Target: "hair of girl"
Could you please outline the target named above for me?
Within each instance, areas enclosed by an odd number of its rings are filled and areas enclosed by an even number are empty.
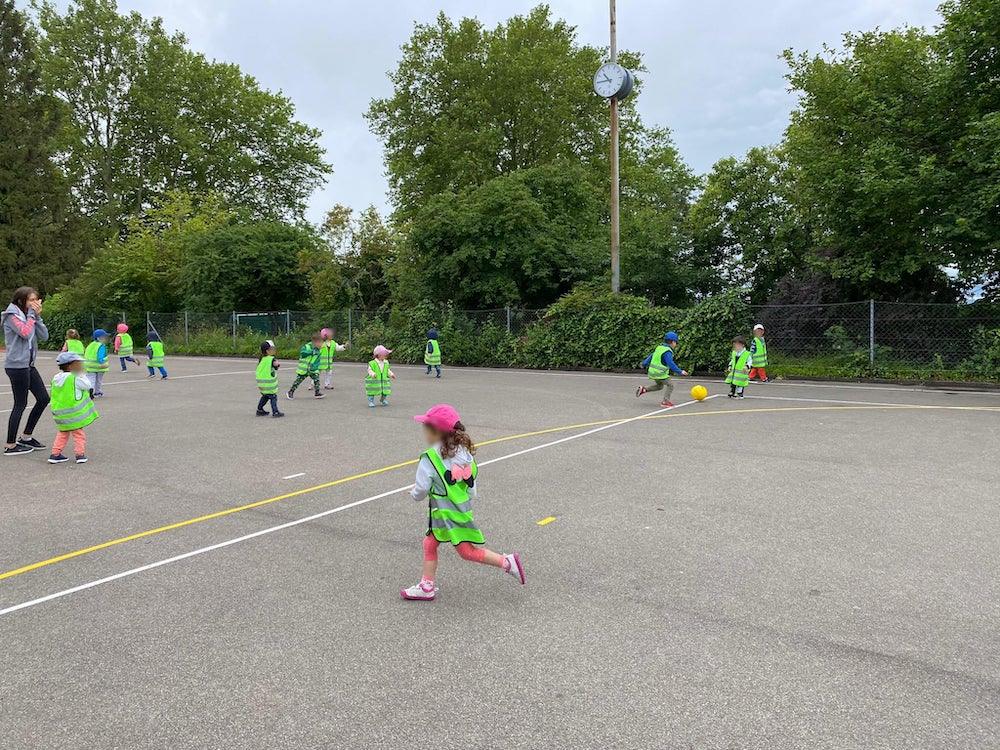
[[[452,432],[442,433],[441,442],[441,453],[443,458],[449,458],[455,455],[459,447],[465,448],[473,456],[476,452],[476,447],[473,441],[467,432],[465,427],[460,421],[456,423]]]

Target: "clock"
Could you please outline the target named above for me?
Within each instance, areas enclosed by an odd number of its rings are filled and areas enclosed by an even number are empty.
[[[598,95],[608,99],[614,98],[625,99],[631,92],[634,85],[634,78],[630,71],[616,63],[605,63],[594,75],[593,84],[594,90]]]

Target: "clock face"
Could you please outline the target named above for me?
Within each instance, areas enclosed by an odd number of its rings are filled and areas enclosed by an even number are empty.
[[[624,67],[615,63],[607,63],[600,68],[595,75],[593,83],[595,92],[600,96],[607,98],[611,98],[618,95],[621,90],[625,87],[628,77],[628,73]]]

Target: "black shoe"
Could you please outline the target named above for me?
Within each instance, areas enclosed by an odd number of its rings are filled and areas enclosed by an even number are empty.
[[[4,449],[4,455],[7,456],[23,455],[28,454],[34,451],[32,447],[19,444],[15,444],[14,446]]]
[[[53,464],[63,463],[69,461],[68,457],[62,454],[52,454],[48,459],[48,463]]]
[[[75,462],[78,464],[83,464],[88,462],[88,460],[86,456],[81,454],[82,455],[77,455],[75,458]]]
[[[314,395],[314,398],[319,399],[325,398],[325,394],[321,393],[317,391]]]
[[[286,395],[289,400],[293,400],[294,398],[294,391],[290,390],[286,393]]]
[[[22,437],[17,440],[17,444],[35,449],[42,449],[46,447],[38,441],[32,437],[27,439]]]
[[[271,414],[272,418],[280,418],[285,416],[286,415],[282,412],[278,411]]]
[[[734,398],[736,397],[734,393],[730,393],[726,395],[728,396],[726,397],[730,398]]]
[[[256,412],[256,416],[268,416],[268,412],[264,410],[258,409]]]

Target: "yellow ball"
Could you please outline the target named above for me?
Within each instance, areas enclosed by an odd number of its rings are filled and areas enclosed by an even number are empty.
[[[692,387],[690,393],[691,397],[698,401],[704,400],[708,395],[708,391],[703,385],[697,385]]]

